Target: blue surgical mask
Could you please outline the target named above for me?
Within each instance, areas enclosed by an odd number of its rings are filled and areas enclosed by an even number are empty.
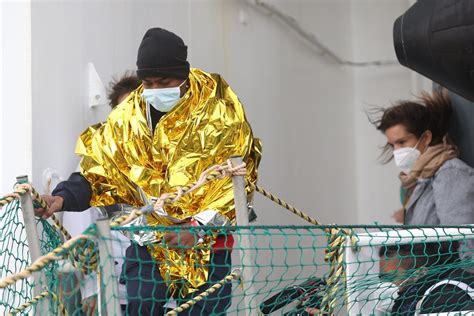
[[[186,80],[178,86],[170,88],[147,89],[143,89],[142,96],[146,101],[149,104],[159,111],[162,112],[169,112],[178,102],[180,98],[181,93],[180,88],[186,81]]]

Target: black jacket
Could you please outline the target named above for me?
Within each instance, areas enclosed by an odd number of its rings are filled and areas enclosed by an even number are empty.
[[[462,281],[472,288],[474,288],[474,275],[459,268],[454,269],[444,270],[440,273],[431,274],[419,279],[416,283],[411,285],[399,292],[398,298],[396,299],[392,308],[392,315],[415,315],[417,303],[424,297],[424,300],[419,311],[420,314],[437,313],[474,310],[474,301],[466,291],[456,285],[448,284],[441,285],[432,290],[429,294],[425,295],[426,291],[432,286],[443,280]]]

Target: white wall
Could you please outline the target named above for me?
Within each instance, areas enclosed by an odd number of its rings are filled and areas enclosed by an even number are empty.
[[[47,167],[57,168],[65,176],[73,171],[78,161],[73,152],[76,137],[84,127],[104,118],[108,111],[106,107],[93,110],[86,107],[86,64],[93,60],[104,82],[127,69],[134,69],[136,50],[146,28],[159,25],[180,34],[188,44],[190,60],[194,66],[222,73],[235,89],[245,105],[256,134],[264,140],[264,158],[261,168],[261,183],[324,222],[391,222],[390,214],[399,204],[397,172],[391,163],[385,167],[377,162],[378,146],[384,144],[384,139],[367,121],[364,111],[369,104],[388,105],[399,98],[409,98],[423,87],[430,87],[425,81],[401,66],[358,68],[340,67],[315,54],[308,45],[285,26],[266,14],[239,0],[219,1],[215,0],[197,1],[181,0],[141,1],[66,1],[62,2],[36,1],[32,2],[31,25],[24,9],[28,2],[2,2],[2,55],[0,95],[2,102],[0,109],[0,143],[2,150],[0,165],[1,192],[9,192],[17,174],[32,174],[35,185],[41,189],[41,173]],[[407,8],[409,1],[387,0],[286,1],[280,0],[270,2],[296,18],[305,28],[314,33],[328,46],[344,58],[354,60],[395,59],[391,37],[393,20]],[[260,223],[302,223],[293,216],[260,199],[255,203],[260,212]],[[32,87],[32,110],[29,93],[31,77]],[[6,32],[21,21],[14,32]],[[245,25],[238,21],[245,16]]]
[[[189,46],[189,58],[192,66],[223,74],[242,100],[256,136],[263,140],[264,156],[260,170],[260,184],[325,223],[391,223],[390,213],[399,206],[399,183],[394,165],[381,166],[377,161],[379,145],[384,145],[384,138],[368,122],[364,112],[368,104],[387,105],[400,98],[407,98],[424,83],[401,66],[358,68],[342,67],[316,54],[310,46],[275,18],[241,0],[213,0],[45,1],[37,0],[31,4],[31,26],[23,21],[30,21],[19,13],[1,11],[0,34],[4,37],[1,43],[16,39],[20,49],[10,50],[11,46],[3,46],[3,54],[0,87],[1,108],[0,145],[1,150],[0,169],[2,192],[8,191],[14,177],[20,173],[32,173],[35,186],[42,191],[41,174],[46,167],[57,168],[64,177],[74,171],[78,161],[74,154],[74,147],[78,134],[88,125],[104,119],[108,111],[107,107],[91,110],[86,105],[86,65],[93,61],[103,81],[108,82],[112,75],[134,68],[137,48],[146,29],[157,25],[178,33]],[[395,59],[392,44],[392,22],[409,6],[406,0],[267,0],[293,17],[342,58],[360,61]],[[306,224],[302,220],[258,196],[255,206],[259,216],[258,224]],[[14,156],[6,152],[16,125],[22,125],[21,142],[15,141]],[[28,35],[20,39],[4,30],[16,22],[22,21],[19,31]],[[22,65],[18,70],[13,62],[3,62],[8,58]],[[32,106],[29,97],[29,77],[31,81]],[[21,104],[20,108],[6,106],[11,104]],[[29,28],[31,32],[30,50],[28,32]],[[29,51],[33,60],[29,64]]]
[[[163,26],[181,35],[189,47],[189,57],[193,66],[222,73],[234,88],[244,103],[255,132],[264,141],[264,158],[261,168],[260,183],[325,222],[348,223],[390,222],[390,212],[399,206],[397,173],[393,165],[383,166],[377,163],[378,147],[385,141],[367,121],[363,110],[370,104],[389,105],[391,101],[409,97],[420,85],[418,79],[401,66],[359,68],[341,67],[316,54],[307,44],[284,25],[263,12],[256,10],[245,1],[234,0],[222,1],[213,0],[109,1],[66,1],[62,2],[36,1],[32,3],[31,28],[33,122],[31,132],[30,115],[24,108],[16,121],[5,115],[6,104],[19,104],[20,98],[28,98],[28,79],[20,80],[24,85],[14,85],[11,78],[28,72],[13,69],[15,63],[4,63],[2,88],[10,93],[2,95],[2,152],[8,147],[13,122],[22,122],[24,137],[12,155],[2,154],[2,180],[9,184],[13,175],[31,172],[31,146],[33,159],[32,173],[35,185],[41,189],[41,173],[47,167],[57,168],[64,177],[74,170],[78,161],[73,152],[76,138],[86,126],[103,119],[108,111],[106,107],[93,110],[86,107],[86,64],[93,61],[104,83],[112,76],[134,68],[137,47],[145,30],[153,26]],[[294,1],[276,0],[271,2],[292,16],[341,57],[358,61],[381,59],[395,59],[391,38],[393,20],[407,8],[409,1],[387,0],[362,0],[355,2],[344,0]],[[301,223],[294,216],[260,199],[255,203],[260,214],[260,224]],[[15,57],[28,65],[28,48],[19,50],[4,49],[4,59]],[[3,31],[4,41],[18,38]],[[6,25],[12,15],[10,11],[1,22]],[[9,188],[2,183],[3,192]]]
[[[31,174],[32,166],[31,84],[31,18],[30,1],[14,2],[0,2],[0,195],[13,192],[13,186],[18,175]],[[6,258],[2,255],[1,261],[0,278],[4,278],[8,272],[23,268],[28,257],[27,248],[21,246],[27,241],[23,232],[16,227],[17,221],[22,221],[22,217],[17,218],[17,214],[9,216],[5,206],[1,211],[0,224],[2,234],[0,244],[2,254],[6,252],[8,247],[14,247],[16,258]],[[21,281],[6,289],[0,289],[0,297],[2,297],[2,303],[0,307],[0,314],[6,314],[8,306],[19,306],[25,302],[24,298],[18,295],[11,295],[16,291],[17,293],[24,292],[28,289]],[[12,213],[19,210],[11,208]]]
[[[3,56],[3,34],[4,30],[3,23],[0,23],[0,100],[3,100],[3,61],[4,57]],[[7,192],[7,188],[4,183],[5,176],[2,176],[4,171],[4,155],[0,153],[0,188],[1,192]],[[0,127],[0,148],[4,148],[3,145],[4,142],[3,139],[5,132],[3,127]],[[3,122],[4,113],[3,105],[3,101],[0,105],[0,122],[4,123]],[[3,7],[4,6],[0,5],[0,17],[4,16],[3,15]]]
[[[0,192],[8,193],[13,191],[13,185],[16,180],[16,176],[27,174],[31,175],[32,165],[31,82],[31,35],[30,0],[20,2],[0,2],[0,133]]]
[[[393,102],[403,99],[410,99],[415,93],[412,72],[399,65],[394,66],[358,68],[353,68],[354,78],[355,136],[356,179],[358,222],[368,224],[376,222],[381,223],[393,223],[391,216],[392,212],[401,207],[400,198],[400,183],[398,179],[398,172],[392,162],[386,165],[381,164],[379,157],[381,152],[381,148],[386,142],[385,137],[369,123],[365,112],[371,105],[384,106],[390,106]],[[396,60],[392,37],[394,20],[408,8],[408,1],[392,0],[365,0],[352,3],[353,53],[353,60]]]
[[[250,7],[243,7],[249,18],[247,27],[237,24],[237,8],[227,11],[235,14],[230,19],[234,26],[229,36],[234,39],[229,41],[230,80],[247,106],[247,111],[256,133],[264,141],[264,158],[262,164],[260,182],[263,186],[305,210],[325,223],[340,222],[353,219],[352,206],[355,202],[353,169],[355,165],[350,157],[353,142],[345,131],[352,128],[352,84],[350,70],[338,66],[315,54],[310,47],[285,26],[266,15],[255,11]],[[343,1],[303,1],[299,2],[275,1],[273,3],[294,16],[305,27],[318,33],[322,40],[339,52],[343,53],[351,50],[350,29],[350,12]],[[305,223],[286,211],[260,199],[256,201],[262,224],[278,224]],[[341,23],[333,23],[335,18]],[[335,32],[342,36],[334,37]],[[340,199],[341,193],[346,198]]]
[[[120,3],[84,1],[51,2],[47,1],[36,1],[32,3],[33,99],[33,142],[34,162],[33,173],[35,184],[39,189],[42,187],[41,176],[43,170],[48,167],[56,168],[65,178],[76,168],[78,161],[74,153],[75,142],[79,133],[89,125],[104,119],[109,110],[105,107],[91,110],[86,106],[87,86],[87,79],[86,67],[88,62],[93,62],[101,78],[106,84],[112,75],[133,68],[134,52],[132,48],[140,40],[128,34],[134,32],[128,23],[119,22],[120,18],[125,18],[128,13],[128,7]]]
[[[145,29],[155,26],[167,28],[182,36],[189,47],[189,57],[193,66],[224,75],[246,106],[246,110],[255,132],[264,141],[264,158],[262,163],[260,183],[296,204],[324,222],[352,222],[356,219],[355,166],[352,133],[353,128],[352,75],[351,70],[338,66],[315,54],[307,45],[285,26],[241,1],[179,1],[146,1],[56,2],[34,2],[32,8],[33,38],[33,126],[34,178],[38,187],[42,169],[55,166],[65,176],[75,168],[77,160],[73,154],[75,140],[80,131],[89,124],[101,120],[105,112],[95,113],[85,107],[85,67],[87,62],[93,61],[104,81],[125,69],[134,69],[136,51]],[[317,33],[326,44],[350,58],[351,42],[350,5],[345,1],[319,1],[273,1],[300,21],[307,28]],[[256,204],[262,224],[304,223],[287,212],[259,199]],[[246,15],[246,25],[239,23],[239,16]]]

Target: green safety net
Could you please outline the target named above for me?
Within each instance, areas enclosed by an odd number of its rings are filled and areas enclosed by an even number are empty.
[[[17,199],[0,209],[0,280],[11,274],[20,271],[30,265],[31,263],[26,233],[21,210],[21,206]],[[28,301],[33,297],[33,288],[36,282],[30,278],[29,279],[18,281],[15,284],[0,290],[0,313],[2,315]],[[41,253],[45,254],[59,246],[62,242],[58,233],[47,221],[38,219],[37,223],[38,236],[40,243]],[[56,292],[58,291],[57,273],[58,267],[58,263],[54,262],[45,266],[43,270],[45,275],[46,284],[40,283],[41,289]],[[53,305],[51,310],[56,311]],[[26,313],[31,310],[28,309],[24,311]]]
[[[325,313],[341,315],[355,315],[386,314],[403,315],[474,311],[474,268],[472,256],[474,229],[469,226],[436,227],[416,226],[265,226],[213,228],[193,227],[146,227],[112,228],[110,236],[104,237],[94,224],[84,234],[92,237],[88,244],[77,242],[67,255],[46,268],[49,290],[54,291],[69,315],[79,315],[110,311],[127,315],[161,315],[192,299],[197,303],[185,307],[178,315],[255,315],[259,313],[275,315],[307,315]],[[171,293],[159,270],[159,265],[169,264],[166,259],[159,263],[150,258],[146,246],[140,246],[122,235],[123,230],[128,234],[143,235],[149,233],[176,233],[179,240],[187,232],[192,232],[204,239],[212,238],[222,246],[210,249],[210,263],[204,267],[208,274],[208,282],[192,294],[183,294],[185,290]],[[1,222],[1,277],[20,271],[29,264],[26,238],[17,201],[2,209]],[[9,312],[31,298],[32,285],[31,281],[20,281],[2,290],[0,305]],[[42,251],[46,252],[59,243],[58,235],[44,222],[37,222],[42,228]],[[207,289],[216,284],[223,285],[205,297],[199,296]],[[195,251],[200,247],[198,242],[194,247],[178,247],[182,253]],[[57,303],[48,297],[52,314],[58,314]],[[186,282],[176,283],[178,289],[185,289]],[[337,231],[341,239],[335,244],[333,236]],[[94,268],[99,269],[101,278],[98,282]],[[31,306],[26,312],[36,309]]]

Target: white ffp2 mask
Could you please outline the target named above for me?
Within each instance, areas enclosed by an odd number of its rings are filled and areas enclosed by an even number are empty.
[[[421,155],[421,152],[417,149],[418,145],[421,140],[423,136],[422,135],[414,147],[406,147],[397,149],[393,151],[393,154],[396,166],[404,173],[408,175],[414,167],[416,162]]]

